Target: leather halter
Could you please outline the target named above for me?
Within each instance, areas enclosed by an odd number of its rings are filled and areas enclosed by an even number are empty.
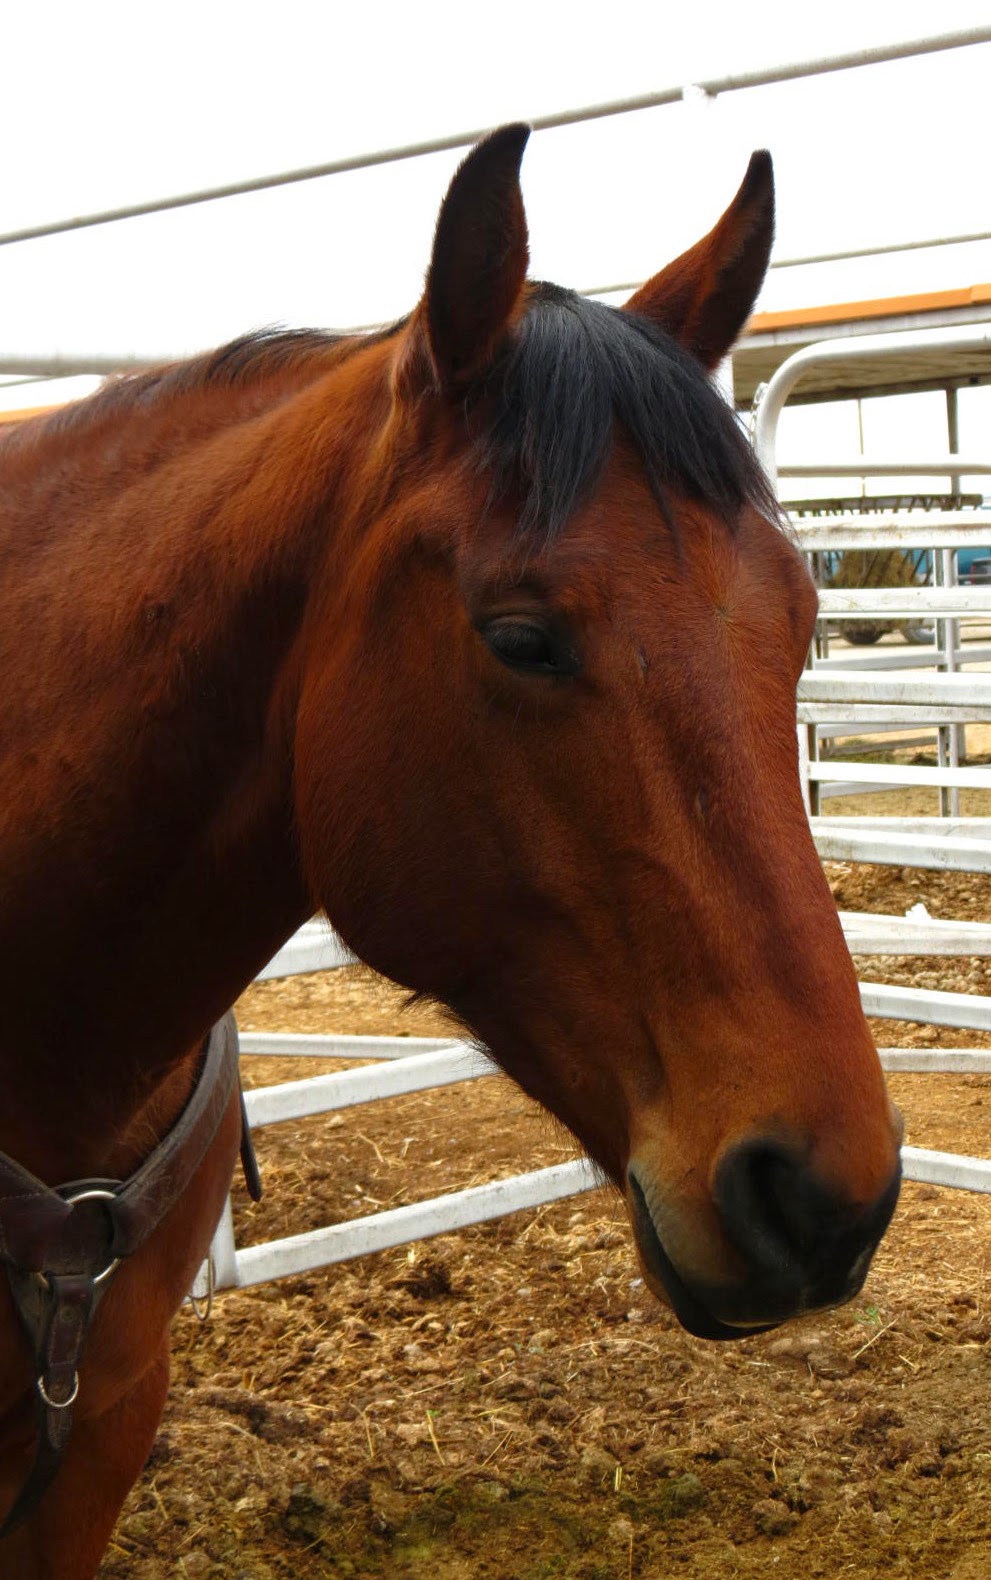
[[[197,1084],[174,1127],[127,1182],[93,1178],[50,1188],[6,1154],[0,1153],[0,1253],[20,1322],[32,1347],[36,1368],[36,1452],[33,1466],[10,1511],[0,1523],[0,1539],[32,1512],[57,1472],[70,1437],[73,1404],[79,1389],[78,1369],[93,1316],[119,1262],[135,1253],[179,1201],[206,1155],[239,1080],[237,1028],[230,1013],[211,1030]],[[241,1156],[249,1191],[257,1201],[262,1194],[242,1098]]]

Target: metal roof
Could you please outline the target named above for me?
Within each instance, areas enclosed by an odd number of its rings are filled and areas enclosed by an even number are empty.
[[[738,408],[749,408],[759,384],[765,383],[786,359],[805,345],[841,337],[991,323],[991,284],[980,284],[962,289],[757,314],[750,321],[732,355],[734,397]],[[811,370],[790,398],[796,404],[991,382],[991,353],[982,350],[950,352],[934,348],[876,361],[866,357]]]

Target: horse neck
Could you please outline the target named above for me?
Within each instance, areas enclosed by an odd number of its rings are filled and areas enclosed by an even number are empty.
[[[73,506],[53,515],[47,483],[48,535],[40,553],[30,507],[7,563],[6,679],[0,714],[0,842],[10,858],[0,901],[5,1013],[0,1042],[9,1115],[28,1103],[40,1080],[55,1079],[79,1091],[143,1092],[191,1048],[310,909],[295,853],[292,800],[293,730],[306,614],[333,541],[337,492],[360,447],[362,380],[323,380],[234,425],[177,418],[155,467],[126,476],[126,431],[117,430],[112,457],[86,452],[72,481]],[[110,1100],[104,1104],[107,1125],[120,1120]]]

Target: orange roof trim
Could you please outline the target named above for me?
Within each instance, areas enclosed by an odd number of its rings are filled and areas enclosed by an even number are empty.
[[[743,336],[785,329],[812,328],[817,325],[876,319],[986,304],[991,304],[991,284],[979,284],[967,288],[871,300],[755,314],[746,325]]]

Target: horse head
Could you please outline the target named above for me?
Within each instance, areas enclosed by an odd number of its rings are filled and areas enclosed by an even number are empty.
[[[355,421],[342,542],[311,620],[294,753],[300,855],[312,891],[355,952],[389,977],[443,1002],[516,1080],[569,1128],[625,1197],[646,1281],[695,1334],[727,1338],[848,1298],[858,1290],[898,1195],[898,1132],[834,905],[811,838],[798,776],[794,694],[813,630],[817,594],[736,421],[709,379],[748,316],[766,270],[774,221],[770,157],[756,153],[732,205],[705,238],[648,282],[620,312],[526,277],[529,245],[518,174],[527,129],[508,126],[476,147],[457,172],[440,214],[424,296],[411,318],[380,342],[367,427]]]

